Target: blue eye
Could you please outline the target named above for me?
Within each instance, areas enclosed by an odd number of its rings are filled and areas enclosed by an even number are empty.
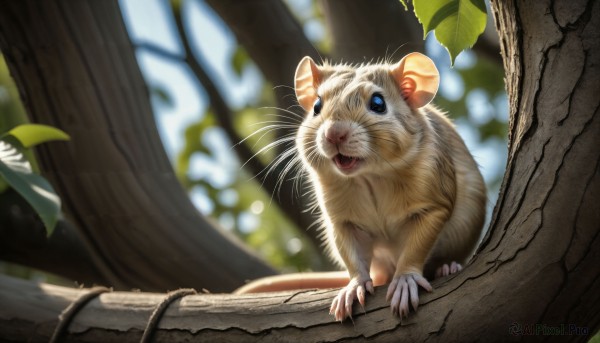
[[[314,105],[313,110],[315,116],[320,114],[322,107],[322,101],[320,97],[318,97]]]
[[[386,111],[386,105],[385,101],[383,97],[380,93],[374,93],[370,99],[369,108],[372,111],[379,114],[384,114]]]

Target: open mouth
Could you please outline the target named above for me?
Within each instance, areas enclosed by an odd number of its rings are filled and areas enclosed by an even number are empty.
[[[346,156],[341,154],[338,154],[333,157],[333,160],[338,168],[343,171],[348,171],[352,169],[357,165],[360,160],[359,158],[355,157]]]

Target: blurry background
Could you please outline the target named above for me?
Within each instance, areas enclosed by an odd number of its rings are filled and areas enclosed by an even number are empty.
[[[281,185],[276,184],[286,161],[268,172],[271,162],[290,147],[285,145],[259,152],[269,144],[294,131],[292,126],[251,136],[244,144],[236,144],[257,130],[277,122],[293,124],[292,115],[276,109],[283,108],[299,113],[299,107],[294,107],[293,89],[273,81],[277,78],[265,76],[269,69],[258,67],[247,48],[254,43],[235,28],[235,19],[223,18],[214,11],[229,1],[206,1],[121,0],[119,5],[150,94],[159,133],[176,174],[198,211],[218,222],[220,227],[240,237],[278,270],[286,272],[328,269],[330,265],[319,250],[316,227],[309,227],[314,220],[313,214],[304,212],[303,187],[293,190],[296,172],[288,173]],[[309,45],[314,55],[338,61],[363,62],[389,57],[396,61],[409,51],[423,51],[433,59],[441,73],[441,87],[434,102],[449,113],[481,169],[489,189],[488,218],[495,203],[506,157],[507,102],[502,78],[503,71],[496,38],[491,22],[473,50],[461,53],[452,69],[448,55],[431,34],[423,41],[423,32],[412,11],[405,12],[397,0],[381,1],[390,8],[382,12],[371,9],[368,1],[356,1],[357,6],[350,6],[342,0],[288,0],[283,1],[301,28],[302,40],[289,36],[290,44]],[[0,133],[26,120],[19,98],[4,61],[0,58]],[[0,270],[25,277],[46,278],[43,274],[8,263],[0,263]],[[0,209],[13,201],[14,195],[0,188]],[[268,20],[273,13],[266,12],[253,20]],[[286,76],[288,84],[294,78],[291,74]],[[265,35],[254,39],[272,39]]]

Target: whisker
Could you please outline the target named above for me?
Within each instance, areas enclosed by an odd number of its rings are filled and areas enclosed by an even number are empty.
[[[276,85],[278,86],[274,86],[273,89],[274,90],[278,88],[285,88],[293,90],[295,90],[295,88],[291,86],[285,85]]]
[[[257,156],[258,155],[273,148],[294,140],[294,137],[285,137],[287,138],[282,138],[268,144],[264,147],[262,148],[246,161],[241,167],[242,168],[251,160]]]
[[[271,164],[265,175],[265,179],[270,174],[284,161],[296,153],[296,148],[294,147],[289,149],[275,159]],[[285,177],[285,173],[289,164],[295,160],[293,159],[288,161],[284,167],[283,172],[278,175],[275,186],[271,195],[271,203],[276,191],[279,197],[281,189]],[[264,186],[264,179],[262,184]]]
[[[265,109],[282,111],[290,114],[294,116],[303,120],[304,118],[304,116],[292,111],[288,109],[285,109],[272,106],[263,106],[265,107],[260,107],[260,109]],[[297,106],[299,105],[294,105]]]
[[[301,161],[298,156],[295,156],[295,157],[289,160],[286,164],[282,172],[280,173],[279,178],[279,187],[278,192],[280,192],[280,189],[282,185],[285,180],[285,178],[289,172],[298,166],[298,165]]]
[[[295,124],[297,125],[302,123],[303,122],[303,118],[290,117],[290,116],[280,114],[272,113],[268,113],[264,116],[269,116],[281,118],[281,120],[276,121],[288,124]]]

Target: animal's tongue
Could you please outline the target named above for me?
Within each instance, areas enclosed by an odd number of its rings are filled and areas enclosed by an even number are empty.
[[[348,169],[354,166],[354,165],[357,161],[357,159],[353,157],[346,156],[341,154],[339,154],[335,156],[335,161],[338,167],[342,169]]]

